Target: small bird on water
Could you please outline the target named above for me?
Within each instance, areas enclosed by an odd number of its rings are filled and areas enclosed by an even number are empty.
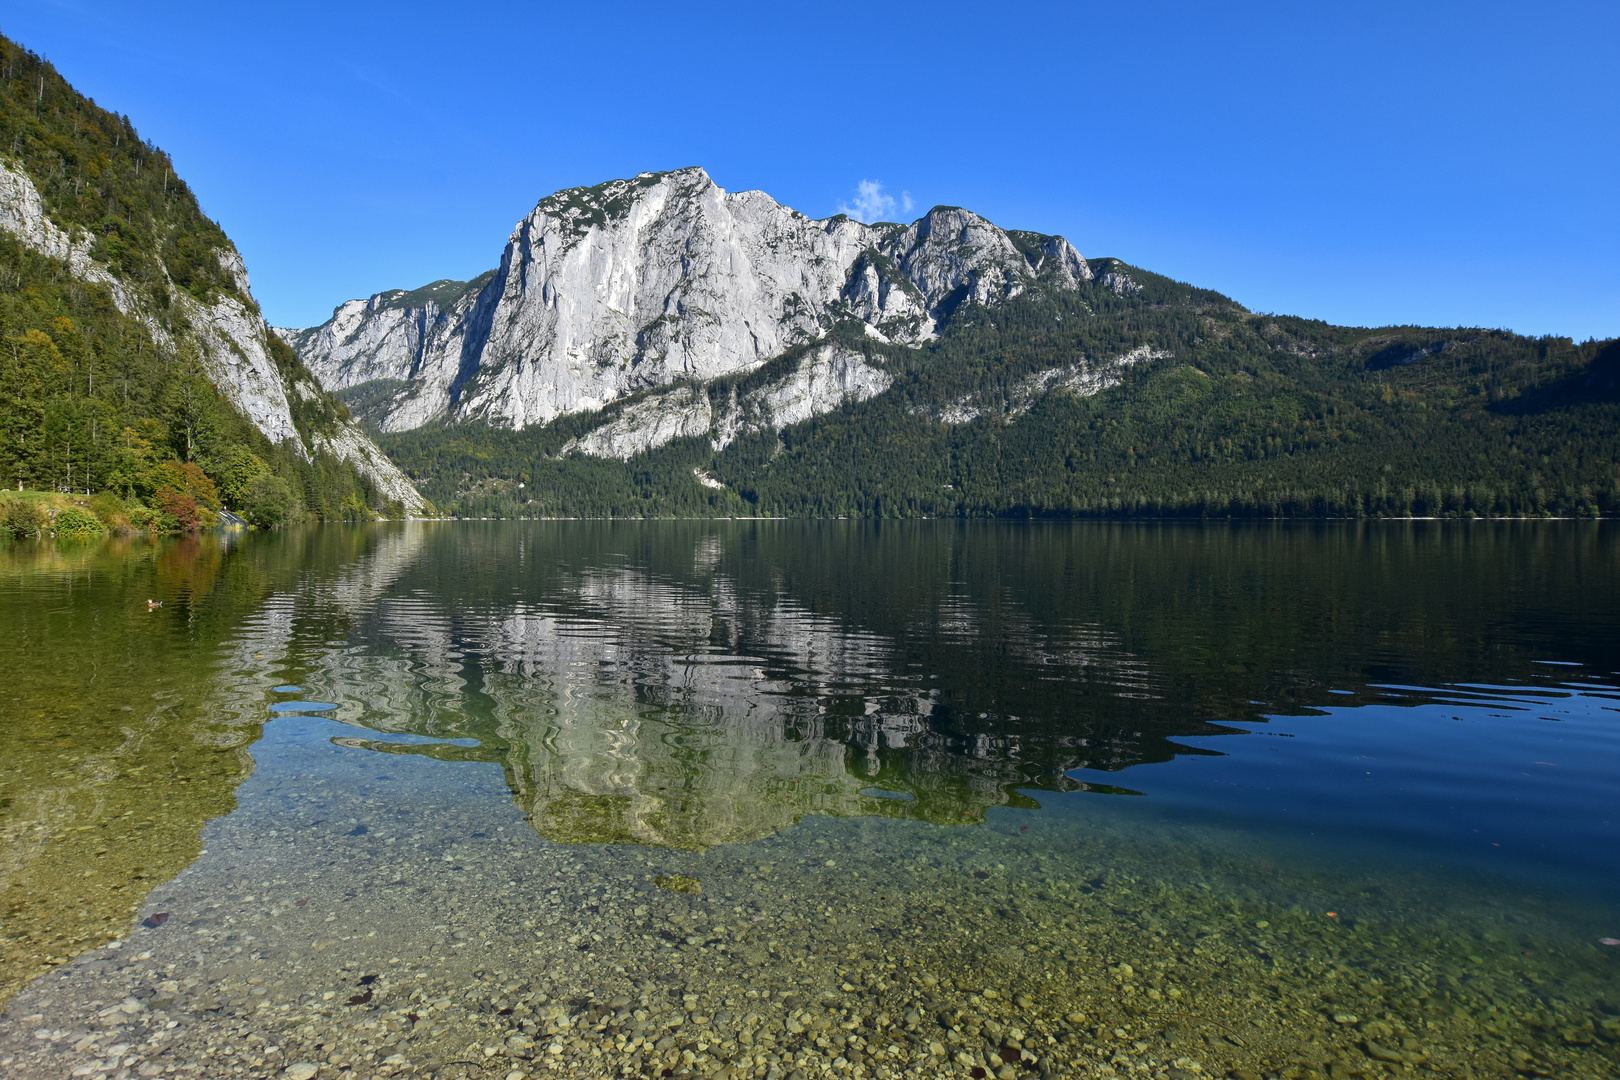
[[[149,610],[152,610],[161,607],[163,602],[154,600],[148,599],[146,603]]]

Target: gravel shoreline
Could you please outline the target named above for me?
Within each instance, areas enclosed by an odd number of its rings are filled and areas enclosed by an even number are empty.
[[[1310,901],[1311,879],[1279,879],[1262,891],[1235,886],[1257,871],[1236,854],[1134,846],[1132,836],[1050,813],[999,811],[986,826],[946,828],[906,820],[809,818],[764,840],[689,853],[629,845],[562,845],[536,835],[495,767],[400,757],[382,780],[354,770],[376,758],[323,741],[260,744],[258,773],[241,788],[241,809],[208,825],[200,859],[149,897],[128,937],[38,977],[0,1015],[0,1075],[22,1078],[171,1076],[367,1080],[378,1077],[696,1077],[741,1080],[1112,1077],[1365,1078],[1414,1075],[1602,1077],[1620,1068],[1609,955],[1500,908],[1401,918],[1433,898],[1362,900],[1329,914]]]

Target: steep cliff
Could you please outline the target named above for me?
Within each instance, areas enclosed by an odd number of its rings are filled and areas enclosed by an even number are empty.
[[[749,388],[721,387],[710,389],[689,383],[659,389],[613,413],[607,421],[563,445],[558,455],[576,453],[624,461],[682,438],[704,438],[718,452],[745,434],[774,433],[850,403],[866,401],[890,388],[894,378],[859,351],[830,344],[806,349],[780,365],[781,369]]]
[[[1084,258],[1063,238],[1007,232],[965,209],[939,206],[913,224],[864,224],[843,216],[813,220],[757,192],[727,193],[697,167],[564,191],[543,199],[511,235],[496,270],[472,283],[439,282],[409,294],[395,291],[345,303],[319,328],[279,331],[329,391],[362,391],[367,415],[384,431],[404,431],[436,419],[477,420],[515,429],[597,409],[640,391],[747,374],[799,345],[818,341],[839,323],[857,319],[877,341],[916,344],[933,340],[962,304],[994,305],[1038,287],[1069,291],[1093,276]]]
[[[379,441],[438,504],[456,513],[483,516],[1086,516],[1293,517],[1584,514],[1620,512],[1620,408],[1609,377],[1614,343],[1522,338],[1500,331],[1408,327],[1354,328],[1248,311],[1229,299],[1111,259],[1095,258],[1075,290],[1034,288],[991,305],[964,303],[922,347],[878,341],[850,321],[744,375],[649,388],[603,409],[517,430],[470,422],[385,435]]]
[[[0,129],[10,150],[0,155],[0,234],[8,234],[0,290],[11,294],[0,307],[0,332],[32,347],[33,365],[20,364],[5,387],[14,404],[0,456],[19,485],[92,487],[116,473],[131,444],[118,430],[173,443],[176,456],[221,471],[235,431],[251,432],[264,441],[253,448],[318,471],[352,470],[359,482],[333,504],[361,502],[364,490],[381,506],[390,503],[413,514],[428,504],[265,324],[253,299],[242,258],[220,228],[203,216],[163,152],[139,139],[128,119],[106,112],[78,94],[46,62],[0,38]],[[220,399],[219,405],[172,400],[192,371],[200,373]],[[311,510],[325,514],[323,492],[340,481],[309,484],[294,465],[290,481],[310,494]],[[185,415],[183,433],[173,430],[176,410]],[[62,467],[77,457],[79,481]]]
[[[331,391],[369,385],[383,390],[386,412],[381,425],[385,430],[411,430],[443,414],[458,379],[469,312],[494,274],[493,270],[469,282],[442,280],[412,291],[394,290],[339,305],[330,321],[311,329],[277,331],[306,362],[320,363],[319,379]]]

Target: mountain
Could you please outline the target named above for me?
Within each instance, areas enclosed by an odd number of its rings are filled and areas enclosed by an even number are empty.
[[[306,511],[320,517],[364,517],[377,510],[417,514],[429,508],[421,494],[263,322],[241,256],[221,229],[206,217],[162,150],[140,139],[128,118],[106,111],[75,91],[47,62],[0,37],[0,333],[12,346],[14,362],[0,379],[5,429],[0,435],[0,465],[8,484],[89,492],[98,489],[151,500],[162,488],[183,488],[199,500],[275,504],[265,512],[277,520]]]
[[[384,431],[406,431],[436,420],[477,420],[516,429],[603,407],[641,390],[746,374],[800,345],[818,341],[839,323],[855,320],[878,342],[912,344],[933,341],[962,303],[994,304],[1036,288],[1070,290],[1093,275],[1085,260],[1061,237],[1008,233],[962,208],[938,207],[912,225],[862,223],[843,216],[814,221],[758,192],[727,193],[697,167],[560,192],[542,200],[509,238],[497,269],[471,282],[440,281],[409,293],[396,290],[345,303],[319,328],[279,331],[329,390],[341,391]],[[870,377],[856,376],[864,391],[875,385]],[[848,354],[836,363],[859,364]]]
[[[514,229],[496,269],[471,282],[446,281],[343,303],[322,327],[279,331],[439,505],[456,514],[506,516],[1480,516],[1620,513],[1620,344],[1473,328],[1351,327],[1250,311],[1231,299],[1110,258],[1084,259],[1064,238],[1002,229],[963,209],[939,206],[909,225],[807,218],[757,192],[725,193],[697,168],[555,193]]]
[[[447,281],[344,303],[322,327],[281,331],[317,376],[375,430],[382,446],[447,510],[477,516],[1243,516],[1278,517],[1595,515],[1620,511],[1620,343],[1527,337],[1485,328],[1351,327],[1251,311],[1227,297],[1109,258],[1085,259],[1062,237],[1005,230],[960,208],[937,207],[910,225],[808,219],[757,192],[726,193],[695,168],[555,193],[513,230],[497,269],[471,282]]]

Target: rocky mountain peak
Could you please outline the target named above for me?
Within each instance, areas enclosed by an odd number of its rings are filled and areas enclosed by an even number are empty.
[[[958,207],[936,207],[912,224],[865,224],[843,215],[813,220],[758,191],[727,192],[696,166],[560,191],[541,199],[510,236],[499,265],[478,290],[445,280],[408,293],[398,289],[341,305],[320,328],[281,331],[328,389],[347,390],[373,382],[383,389],[371,413],[385,430],[406,430],[436,419],[478,419],[513,427],[547,423],[561,414],[595,410],[644,389],[748,373],[793,348],[821,339],[839,322],[858,319],[879,340],[917,343],[933,338],[962,303],[996,304],[1037,285],[1069,289],[1092,275],[1079,253],[1061,237],[1008,233],[980,216]]]
[[[690,167],[666,172],[644,172],[632,178],[612,180],[594,186],[565,189],[540,199],[530,217],[541,215],[564,222],[575,235],[585,236],[593,226],[604,227],[611,222],[624,219],[646,200],[661,202],[671,197],[693,200],[707,197],[712,193],[723,193],[702,168]]]

